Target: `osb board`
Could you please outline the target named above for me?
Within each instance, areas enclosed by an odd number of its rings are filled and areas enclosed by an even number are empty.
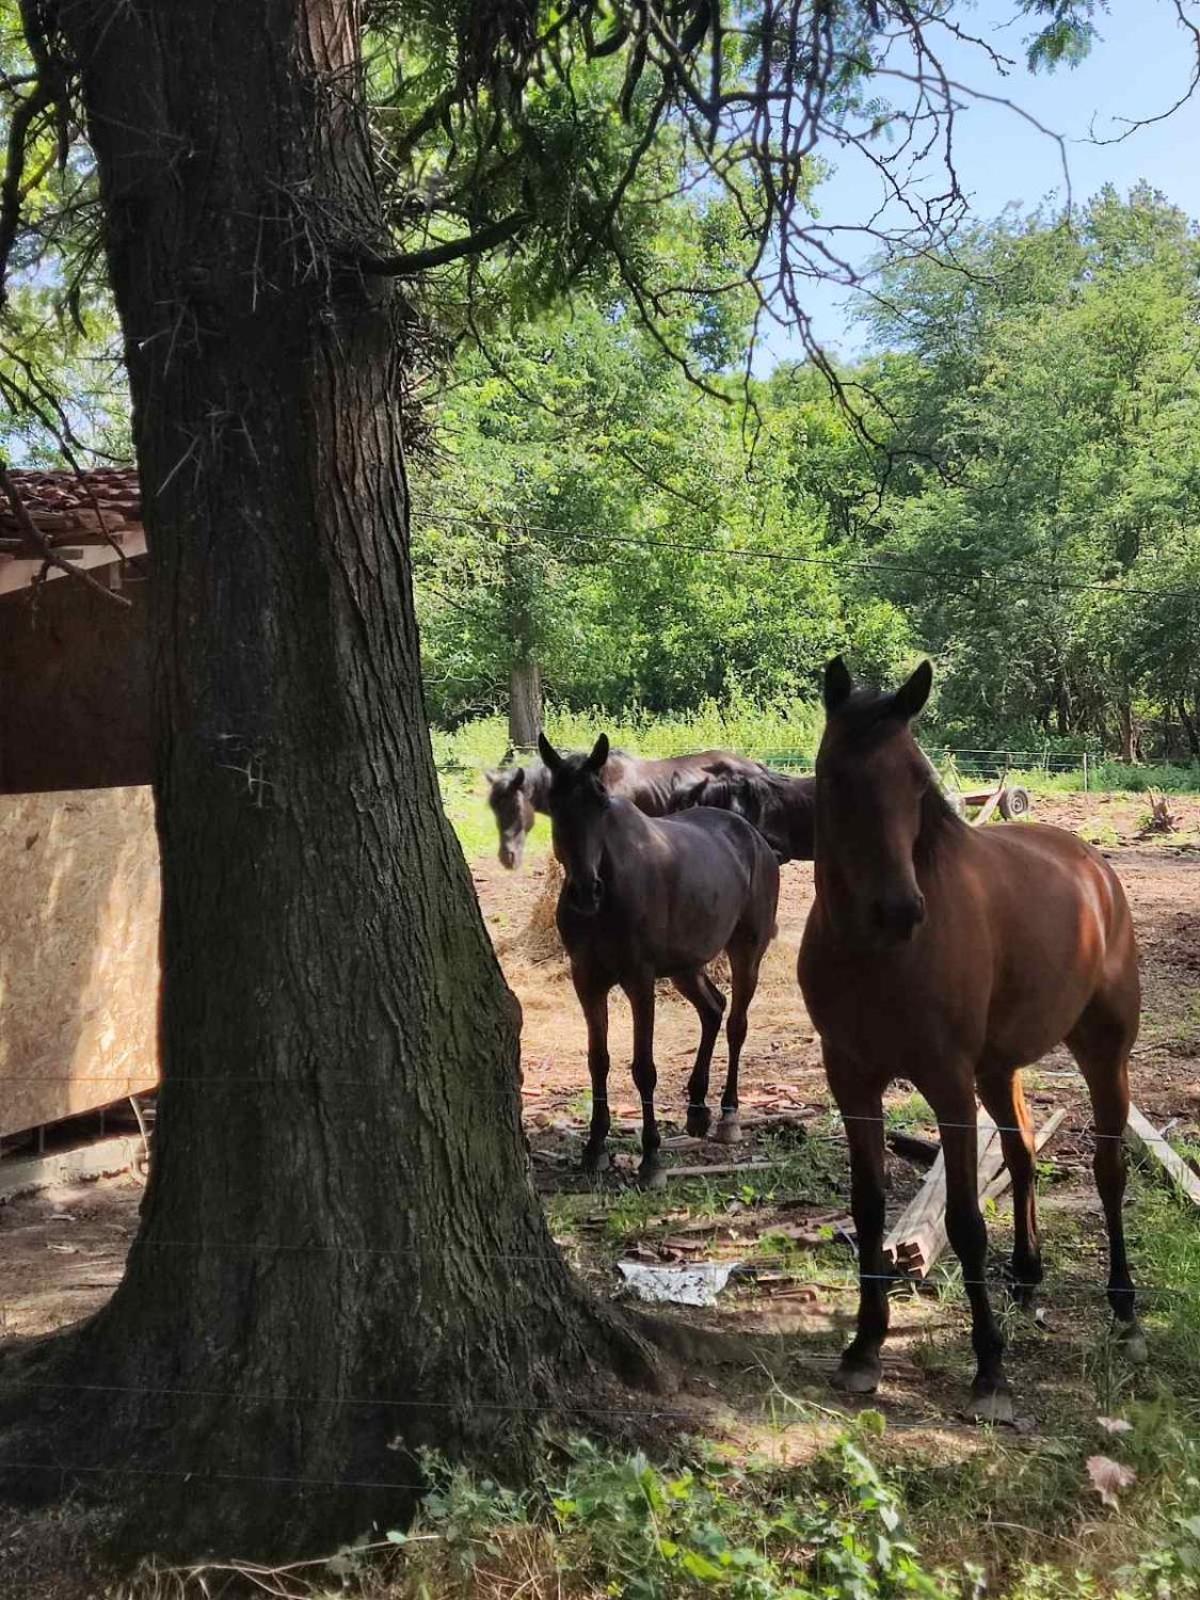
[[[130,787],[0,797],[0,1134],[9,1134],[108,1104],[124,1095],[153,1088],[157,1078],[156,1026],[158,975],[159,869],[150,790]]]

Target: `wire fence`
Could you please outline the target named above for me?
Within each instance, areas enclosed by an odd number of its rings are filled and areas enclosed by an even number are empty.
[[[778,1428],[845,1429],[854,1425],[858,1411],[839,1403],[817,1402],[788,1390],[810,1378],[829,1378],[841,1358],[834,1351],[798,1347],[791,1352],[788,1382],[769,1377],[769,1387],[739,1388],[727,1395],[690,1396],[686,1405],[651,1395],[622,1404],[501,1398],[474,1389],[469,1398],[453,1400],[384,1391],[360,1394],[298,1388],[290,1390],[58,1380],[34,1375],[0,1381],[0,1394],[48,1406],[57,1397],[113,1399],[136,1396],[191,1407],[210,1400],[253,1409],[278,1407],[288,1412],[353,1410],[470,1416],[475,1423],[489,1415],[575,1419],[581,1425],[621,1419],[640,1425],[662,1423],[693,1432],[704,1416],[759,1415]],[[732,1277],[752,1283],[760,1270],[785,1269],[800,1287],[824,1298],[857,1296],[863,1283],[882,1282],[895,1293],[936,1299],[981,1285],[994,1291],[1031,1290],[1048,1312],[1103,1308],[1108,1291],[1100,1261],[1077,1264],[1068,1278],[1038,1283],[1000,1274],[971,1279],[950,1259],[919,1280],[895,1272],[865,1273],[856,1262],[853,1234],[832,1226],[823,1242],[847,1261],[843,1272],[829,1253],[817,1260],[797,1243],[773,1248],[769,1221],[757,1239],[728,1239],[703,1246],[705,1258],[730,1265]],[[44,1459],[30,1453],[0,1459],[0,1471],[81,1481],[159,1478],[172,1481],[254,1484],[299,1492],[391,1492],[417,1496],[430,1490],[429,1482],[412,1474],[412,1460],[401,1451],[396,1475],[328,1477],[194,1465],[148,1467],[89,1460]],[[375,1247],[337,1240],[201,1239],[150,1237],[134,1238],[129,1255],[177,1252],[311,1263],[315,1256],[337,1256],[370,1265],[387,1259],[426,1259],[438,1243]],[[590,1245],[570,1237],[541,1250],[475,1251],[472,1260],[483,1269],[511,1273],[573,1259],[582,1264]],[[979,1439],[979,1425],[932,1408],[926,1416],[887,1417],[887,1430],[904,1435]],[[1200,1282],[1138,1282],[1135,1296],[1150,1307],[1192,1306],[1200,1316]],[[1028,1418],[1019,1433],[1006,1433],[1008,1449],[1095,1445],[1099,1432],[1042,1431]],[[809,1141],[846,1144],[846,1129],[818,1125],[836,1114],[809,1105],[816,1127],[804,1122],[803,1142],[771,1163],[782,1175]],[[1088,1122],[1060,1125],[1054,1138],[1120,1138],[1119,1134],[1097,1134]],[[305,1087],[307,1079],[264,1080],[224,1075],[216,1081],[279,1088]],[[911,1365],[902,1352],[883,1351],[882,1385]],[[852,1115],[840,1118],[895,1128],[896,1118]],[[940,1129],[980,1131],[978,1122],[945,1120]],[[735,1166],[716,1178],[736,1191],[742,1179]],[[1029,1335],[1042,1338],[1055,1327],[1029,1322]],[[614,1195],[610,1178],[594,1196],[597,1204]],[[1037,1161],[1064,1169],[1062,1159],[1040,1151]],[[965,1308],[960,1308],[964,1351],[968,1324]],[[610,1239],[607,1254],[621,1255],[621,1242]],[[864,1395],[862,1404],[874,1411],[881,1400]],[[1078,1274],[1091,1269],[1095,1282],[1079,1283]],[[762,1182],[762,1167],[740,1164]],[[334,1081],[359,1087],[365,1080],[346,1077]],[[768,1292],[760,1303],[769,1308],[779,1300]],[[570,1131],[583,1134],[581,1118]],[[510,1108],[516,1096],[501,1093]],[[209,1077],[184,1080],[207,1085]]]
[[[952,780],[955,776],[997,780],[1009,773],[1050,774],[1080,773],[1086,786],[1104,759],[1091,753],[1065,754],[1046,745],[1039,750],[999,749],[992,750],[945,746],[923,747],[930,760]],[[760,758],[768,767],[808,774],[815,770],[815,756],[809,752],[785,748],[765,751]]]

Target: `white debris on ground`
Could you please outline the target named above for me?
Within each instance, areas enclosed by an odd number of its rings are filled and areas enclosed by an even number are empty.
[[[683,1266],[647,1266],[633,1261],[621,1261],[616,1264],[624,1280],[624,1286],[637,1298],[650,1303],[668,1303],[700,1307],[712,1307],[739,1263],[733,1262],[708,1263]]]

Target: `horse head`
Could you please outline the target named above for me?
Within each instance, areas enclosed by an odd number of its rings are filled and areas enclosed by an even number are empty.
[[[604,891],[599,872],[603,843],[603,820],[612,800],[601,777],[611,749],[607,735],[601,734],[590,753],[562,756],[541,733],[538,748],[551,775],[548,799],[554,852],[565,872],[564,892],[568,904],[580,915],[594,915],[599,909]]]
[[[535,811],[529,797],[524,766],[506,771],[489,771],[486,775],[489,786],[488,803],[496,819],[499,833],[498,857],[502,865],[509,869],[515,869],[521,865],[526,837],[535,820]]]
[[[824,693],[827,720],[816,763],[816,866],[819,890],[833,923],[845,937],[877,949],[910,940],[925,918],[925,902],[917,878],[915,858],[932,781],[930,769],[908,727],[926,703],[932,682],[932,665],[925,661],[893,695],[855,686],[841,656],[826,667]]]

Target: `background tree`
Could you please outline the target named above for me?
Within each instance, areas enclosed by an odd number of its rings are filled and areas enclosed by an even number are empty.
[[[888,350],[869,379],[898,423],[888,444],[908,464],[891,474],[873,541],[877,567],[888,593],[906,607],[922,640],[944,658],[939,711],[949,737],[967,740],[1025,728],[1024,738],[1091,736],[1133,758],[1136,699],[1146,695],[1163,707],[1178,699],[1178,684],[1145,649],[1144,617],[1167,587],[1163,575],[1186,567],[1200,520],[1198,465],[1197,291],[1200,244],[1185,216],[1144,187],[1124,202],[1106,190],[1069,231],[1058,217],[1007,218],[964,241],[969,273],[917,262],[887,274],[886,292],[870,314],[875,336]]]

